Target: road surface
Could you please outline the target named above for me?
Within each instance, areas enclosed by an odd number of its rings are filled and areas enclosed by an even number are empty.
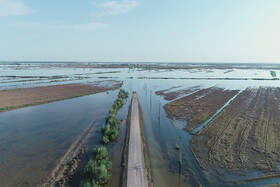
[[[145,173],[145,166],[143,158],[143,150],[141,132],[139,120],[139,116],[138,99],[137,93],[133,93],[132,99],[130,126],[130,134],[129,141],[128,158],[127,183],[127,187],[147,187],[148,185],[147,178],[146,180]]]

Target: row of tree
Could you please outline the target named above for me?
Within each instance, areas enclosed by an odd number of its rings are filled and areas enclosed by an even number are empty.
[[[117,98],[109,111],[109,113],[107,117],[106,118],[106,126],[102,128],[102,131],[103,135],[101,141],[101,143],[106,144],[110,142],[110,141],[114,141],[117,140],[120,123],[120,120],[117,119],[116,116],[117,111],[122,107],[124,103],[124,99],[128,98],[128,92],[122,89],[121,88]]]
[[[100,187],[101,184],[105,183],[110,179],[111,175],[112,174],[108,171],[112,168],[112,163],[109,159],[108,156],[108,152],[106,148],[107,147],[102,146],[101,147],[97,147],[93,149],[92,155],[84,170],[83,175],[83,177],[80,184],[81,187]]]
[[[93,150],[92,155],[84,170],[82,179],[80,185],[82,187],[99,187],[110,179],[111,175],[110,171],[109,171],[112,167],[112,163],[109,159],[108,156],[108,152],[106,148],[107,147],[102,146],[100,147],[96,146]],[[107,117],[106,118],[106,126],[102,128],[102,131],[103,135],[101,141],[101,143],[107,144],[110,140],[117,140],[120,122],[121,121],[116,119],[116,114],[118,110],[122,107],[124,103],[124,99],[128,98],[128,92],[122,89],[121,88],[117,98],[109,111],[109,113]]]

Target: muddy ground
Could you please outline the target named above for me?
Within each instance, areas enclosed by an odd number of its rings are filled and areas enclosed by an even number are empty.
[[[0,91],[0,111],[2,111],[14,109],[37,104],[41,104],[54,101],[80,96],[101,92],[110,90],[117,89],[121,86],[121,82],[109,81],[100,81],[90,84],[69,84],[41,87],[28,88],[11,90],[4,91]]]
[[[186,120],[187,124],[184,130],[191,131],[199,126],[205,121],[209,118],[219,109],[231,98],[239,92],[236,90],[225,90],[221,88],[216,88],[212,87],[214,88],[209,88],[200,90],[190,95],[176,100],[165,105],[164,108],[170,118],[175,119],[182,120]]]
[[[156,92],[155,91],[156,95],[160,95],[164,97],[165,100],[170,101],[175,99],[183,95],[186,95],[196,91],[199,90],[199,86],[194,86],[196,87],[192,87],[187,89],[180,89],[175,91],[171,91],[171,89],[176,88],[178,87],[173,87],[169,89],[157,91]]]
[[[228,171],[234,173],[245,174],[249,170],[254,170],[261,171],[267,174],[279,174],[280,152],[280,99],[280,88],[261,88],[257,89],[248,89],[239,94],[238,97],[215,118],[191,140],[191,149],[202,168],[206,169],[211,168],[218,172],[218,174],[223,174],[224,171]]]

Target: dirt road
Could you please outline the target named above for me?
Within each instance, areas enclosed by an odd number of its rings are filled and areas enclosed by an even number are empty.
[[[132,187],[130,186],[139,187],[145,187],[149,185],[145,176],[145,167],[143,155],[143,149],[141,133],[139,119],[139,115],[138,100],[137,93],[133,93],[132,100],[131,112],[130,131],[129,143],[128,158],[127,183],[127,187]]]

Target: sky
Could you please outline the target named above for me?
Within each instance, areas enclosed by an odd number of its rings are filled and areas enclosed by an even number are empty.
[[[280,0],[163,0],[84,0],[80,1],[74,0],[0,0],[0,61],[55,61],[108,62],[245,62],[268,63],[280,63]]]

